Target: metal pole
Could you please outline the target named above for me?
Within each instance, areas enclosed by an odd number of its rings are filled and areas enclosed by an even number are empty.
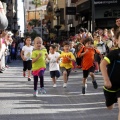
[[[94,0],[91,0],[91,2],[92,10],[91,8],[92,14],[92,33],[94,33],[95,29],[95,11]]]
[[[41,19],[41,39],[42,37],[42,17]]]
[[[42,10],[40,10],[40,14],[41,24],[41,39],[42,37]]]

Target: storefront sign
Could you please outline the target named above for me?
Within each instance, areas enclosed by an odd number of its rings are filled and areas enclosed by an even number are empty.
[[[111,4],[116,4],[120,3],[120,1],[116,0],[95,0],[94,3],[96,5]]]
[[[77,8],[77,13],[81,12],[82,11],[86,10],[90,8],[90,1],[87,1],[83,3],[78,5]]]
[[[66,7],[66,15],[76,15],[76,7]]]

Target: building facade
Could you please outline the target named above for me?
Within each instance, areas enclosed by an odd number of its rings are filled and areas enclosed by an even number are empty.
[[[77,10],[76,14],[78,15],[78,24],[77,28],[82,27],[84,27],[91,31],[93,31],[98,28],[110,28],[114,27],[115,23],[115,18],[120,17],[120,1],[118,0],[79,0],[75,3],[76,5],[76,12]]]

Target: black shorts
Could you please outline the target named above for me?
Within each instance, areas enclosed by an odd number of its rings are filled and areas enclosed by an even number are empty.
[[[23,71],[30,70],[32,69],[32,60],[27,60],[29,61],[23,61]]]
[[[120,96],[120,90],[119,90],[116,92],[110,92],[104,89],[103,90],[106,102],[106,106],[108,107],[112,105],[117,102],[117,98],[119,98]]]
[[[60,67],[61,72],[63,73],[65,70],[67,72],[67,76],[69,76],[71,71],[71,68],[67,69],[64,67]]]
[[[50,74],[51,78],[57,77],[58,79],[60,76],[60,71],[58,70],[54,71],[50,71]]]
[[[93,65],[92,67],[91,67],[87,70],[83,70],[83,78],[87,78],[90,72],[93,72],[94,74],[95,68]]]

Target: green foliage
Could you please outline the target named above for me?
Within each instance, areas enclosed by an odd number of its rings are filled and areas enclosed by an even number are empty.
[[[42,3],[41,0],[33,0],[32,3],[32,5],[33,3],[36,7],[41,6]]]
[[[35,26],[40,24],[40,21],[37,19],[34,19],[30,20],[28,24],[31,26]]]
[[[33,30],[33,32],[29,33],[30,32],[25,32],[24,35],[25,37],[29,36],[33,39],[32,40],[36,39],[34,38],[40,35],[38,34],[37,33],[37,32]]]

